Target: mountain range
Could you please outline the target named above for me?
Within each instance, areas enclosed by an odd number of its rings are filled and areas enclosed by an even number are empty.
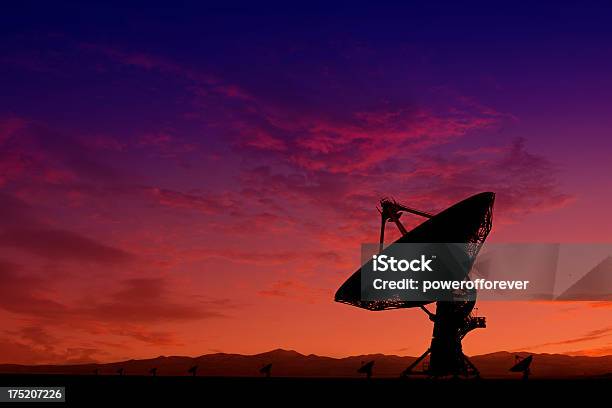
[[[100,375],[117,375],[118,370],[122,367],[125,375],[149,375],[149,371],[155,367],[158,375],[190,375],[187,370],[197,364],[197,376],[260,376],[259,369],[267,364],[272,363],[272,375],[280,377],[358,377],[357,369],[365,362],[375,360],[373,373],[374,377],[397,377],[409,365],[414,361],[416,357],[378,354],[363,355],[340,358],[325,357],[312,354],[304,355],[292,350],[277,349],[265,353],[250,355],[220,353],[208,354],[197,357],[175,356],[160,356],[152,359],[132,360],[110,363],[98,363],[67,365],[30,365],[0,364],[0,373],[61,374],[93,375],[96,371]],[[612,356],[591,357],[585,356],[571,356],[559,354],[535,354],[532,366],[532,378],[573,378],[578,377],[605,376],[612,374]],[[509,368],[515,363],[515,353],[497,352],[488,354],[474,356],[470,358],[485,378],[516,378],[519,374],[509,372]],[[524,357],[529,353],[517,353]]]

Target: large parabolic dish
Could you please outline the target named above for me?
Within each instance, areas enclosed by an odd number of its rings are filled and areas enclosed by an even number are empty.
[[[491,229],[492,215],[492,209],[495,195],[491,192],[484,192],[472,196],[450,207],[425,221],[391,244],[385,250],[398,243],[468,243],[468,255],[474,260]],[[335,294],[335,301],[365,309],[375,311],[391,309],[419,307],[432,302],[428,301],[382,300],[372,301],[361,300],[361,267],[345,281]]]

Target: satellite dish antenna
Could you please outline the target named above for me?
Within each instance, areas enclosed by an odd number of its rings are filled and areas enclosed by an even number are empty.
[[[124,369],[125,368],[121,367],[117,370],[117,373],[120,375],[118,376],[123,376],[124,374]]]
[[[436,302],[436,313],[432,312],[425,307],[431,300],[414,301],[387,299],[388,300],[361,300],[361,268],[345,281],[335,294],[335,301],[372,311],[420,307],[434,323],[433,333],[430,348],[402,373],[403,377],[411,375],[425,375],[433,377],[456,376],[479,376],[479,371],[462,352],[461,342],[465,335],[474,329],[486,327],[485,317],[477,317],[473,311],[475,304],[475,292],[471,292],[471,300],[463,299]],[[435,215],[408,207],[386,198],[381,200],[380,205],[381,223],[379,252],[383,252],[385,227],[387,222],[393,222],[398,228],[402,236],[391,245],[398,243],[467,243],[467,254],[473,263],[492,226],[492,211],[495,195],[491,192],[484,192],[470,197]],[[428,219],[408,232],[399,220],[403,213],[411,213]],[[413,370],[429,355],[429,364],[420,371]]]
[[[356,371],[361,374],[365,374],[367,379],[370,379],[372,376],[373,368],[375,361],[373,360],[366,363],[365,364],[362,360],[361,367]]]
[[[156,367],[149,369],[149,373],[154,377],[157,376],[157,367]]]
[[[272,363],[270,363],[259,369],[260,373],[264,375],[267,379],[268,378],[272,375],[271,374]]]
[[[199,366],[195,365],[191,367],[188,371],[189,374],[193,374],[192,375],[194,378],[197,374],[198,367]]]
[[[530,366],[533,360],[533,355],[530,355],[524,358],[516,354],[515,359],[515,366],[511,367],[509,371],[514,372],[519,372],[523,374],[522,379],[526,381],[531,373]]]

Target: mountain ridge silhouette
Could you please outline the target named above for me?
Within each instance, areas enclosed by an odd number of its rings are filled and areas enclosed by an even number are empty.
[[[220,376],[239,377],[260,376],[259,369],[266,364],[274,364],[274,377],[359,377],[357,370],[364,361],[376,360],[373,377],[396,377],[417,357],[380,354],[368,354],[337,358],[312,354],[306,355],[293,350],[277,349],[257,354],[247,355],[232,353],[218,353],[204,354],[196,357],[180,356],[160,356],[148,359],[132,359],[123,361],[104,363],[26,365],[14,364],[0,364],[0,374],[63,374],[94,375],[96,369],[99,375],[116,375],[117,369],[124,368],[126,375],[148,375],[153,367],[157,367],[157,375],[185,376],[190,367],[198,365],[198,376]],[[595,357],[558,354],[500,351],[469,357],[481,371],[483,377],[492,378],[513,378],[517,376],[508,370],[514,363],[515,355],[534,354],[533,371],[533,378],[569,378],[591,376],[606,376],[612,374],[612,355]]]

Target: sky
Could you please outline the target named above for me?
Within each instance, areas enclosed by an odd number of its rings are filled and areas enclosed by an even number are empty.
[[[208,6],[204,1],[176,5],[66,2],[62,4],[19,3],[3,8],[0,23],[0,363],[70,363],[226,352],[253,354],[279,348],[331,356],[377,353],[419,356],[429,345],[432,324],[419,310],[371,312],[332,302],[336,289],[359,265],[361,244],[378,240],[378,199],[388,195],[412,207],[433,213],[476,192],[496,192],[491,242],[610,242],[612,118],[612,31],[610,6],[551,3],[529,4],[377,3],[332,6],[324,3]],[[612,302],[479,302],[479,314],[488,318],[488,328],[471,333],[463,342],[467,355],[507,350],[594,355],[612,354]],[[419,218],[406,218],[406,226],[418,225]],[[389,240],[398,234],[388,228]]]

